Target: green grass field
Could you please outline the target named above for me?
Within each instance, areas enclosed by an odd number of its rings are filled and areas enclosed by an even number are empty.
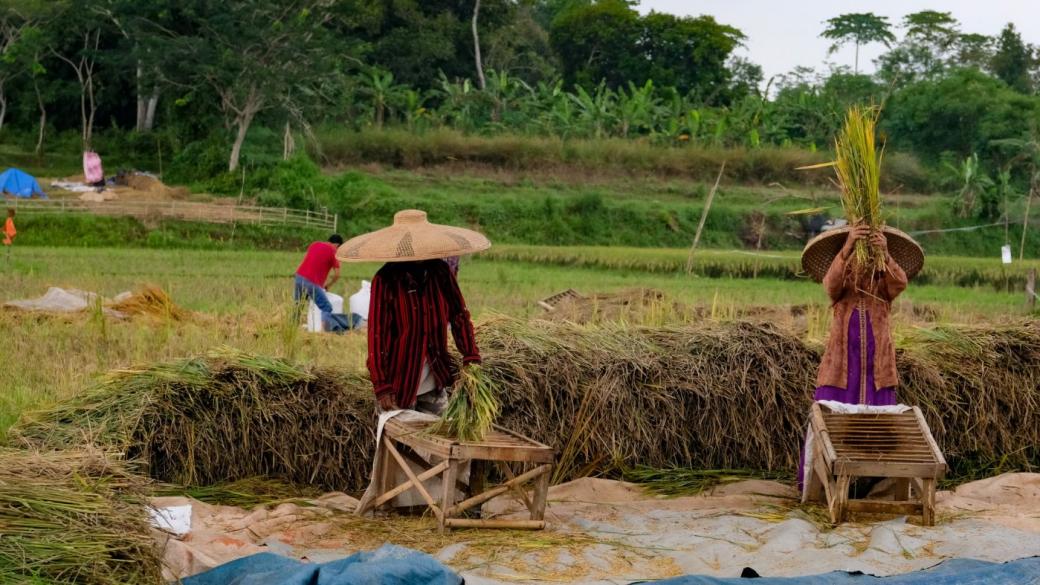
[[[40,296],[50,285],[94,291],[109,297],[148,282],[165,288],[177,304],[200,314],[187,322],[142,317],[121,321],[91,313],[53,316],[0,311],[0,351],[6,364],[0,371],[0,430],[8,427],[21,413],[75,393],[97,375],[112,368],[200,353],[221,343],[264,354],[289,355],[316,363],[363,369],[366,343],[364,335],[313,335],[289,325],[291,277],[301,256],[290,252],[16,247],[10,265],[0,260],[1,301]],[[685,259],[684,251],[586,248],[570,249],[499,247],[492,253],[463,262],[459,282],[478,321],[497,314],[531,316],[544,314],[536,301],[570,287],[587,294],[646,288],[662,291],[682,308],[659,306],[621,316],[650,324],[704,318],[726,319],[755,314],[783,319],[813,338],[826,332],[827,304],[819,286],[803,278],[749,277],[744,267],[718,277],[704,276],[719,266],[742,267],[750,260],[742,252],[707,251],[699,253],[696,274],[648,269],[654,258]],[[962,286],[924,284],[912,286],[897,305],[904,328],[923,321],[988,322],[1024,315],[1023,295],[986,285]],[[344,266],[344,279],[332,291],[347,296],[375,272],[376,265],[358,264]],[[930,265],[972,268],[977,259],[929,258]],[[801,307],[802,320],[792,317],[790,306]],[[763,259],[790,264],[794,256]]]

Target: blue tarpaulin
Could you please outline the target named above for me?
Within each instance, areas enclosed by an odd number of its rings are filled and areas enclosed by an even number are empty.
[[[653,582],[658,585],[941,585],[1040,585],[1040,556],[1004,563],[994,563],[976,560],[962,559],[948,560],[926,570],[886,577],[877,577],[860,573],[838,572],[809,576],[781,578],[720,578],[701,576],[687,576]]]
[[[27,198],[37,195],[43,198],[47,198],[35,178],[28,174],[16,168],[10,168],[0,174],[0,193],[8,194],[21,198]]]
[[[320,564],[311,564],[269,553],[262,553],[239,559],[183,580],[183,585],[462,585],[461,577],[429,555],[394,545],[385,545],[374,551],[357,553],[344,559]]]

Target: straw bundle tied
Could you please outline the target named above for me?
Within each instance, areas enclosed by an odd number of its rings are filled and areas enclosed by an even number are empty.
[[[484,374],[500,391],[500,425],[555,447],[559,454],[557,481],[598,473],[616,475],[637,465],[707,469],[793,470],[797,464],[820,351],[773,325],[744,322],[714,322],[670,328],[530,322],[502,318],[478,327]],[[85,428],[95,431],[94,440],[147,460],[154,478],[202,485],[264,475],[348,492],[365,489],[374,445],[371,384],[363,375],[302,368],[282,361],[226,352],[115,374],[99,386],[56,409],[21,422],[11,434],[31,444],[57,446],[80,444]],[[952,461],[999,461],[1008,468],[1024,468],[1040,461],[1040,322],[1027,321],[993,328],[946,327],[913,332],[899,340],[900,400],[921,407],[940,445]]]
[[[479,365],[471,365],[462,370],[451,397],[441,419],[430,428],[430,432],[466,442],[475,442],[482,441],[490,430],[501,410],[498,394],[499,390],[495,384]]]
[[[133,473],[124,465],[96,451],[38,452],[0,448],[0,583],[115,585],[161,582],[161,557],[148,525],[143,493],[148,480]]]

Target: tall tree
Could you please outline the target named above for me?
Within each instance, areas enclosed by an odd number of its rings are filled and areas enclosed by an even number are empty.
[[[954,49],[960,36],[958,29],[960,23],[948,12],[940,12],[928,10],[910,14],[904,17],[901,27],[906,31],[903,39],[897,46],[880,57],[877,62],[880,77],[888,82],[901,86],[923,78],[930,79],[943,74],[946,69],[950,52]]]
[[[866,13],[850,13],[837,16],[826,21],[827,27],[820,36],[834,41],[828,52],[832,54],[842,46],[850,42],[855,45],[854,73],[858,73],[858,59],[860,46],[878,41],[888,47],[896,40],[887,18],[870,12]]]
[[[472,29],[474,52],[474,57],[477,75],[478,87],[483,91],[486,87],[486,83],[481,54],[480,39],[478,29],[478,23],[481,0],[474,0],[474,4],[472,18]]]
[[[956,40],[953,55],[950,60],[959,67],[968,67],[987,71],[993,59],[993,38],[985,35],[973,33],[959,35]]]
[[[551,24],[550,37],[553,48],[561,62],[564,78],[568,85],[577,84],[589,89],[604,81],[611,87],[618,87],[631,79],[628,74],[639,69],[639,65],[643,62],[638,54],[637,45],[642,32],[639,14],[623,0],[603,0],[589,4],[576,4],[558,15]]]
[[[673,86],[683,93],[693,93],[698,99],[710,101],[726,93],[732,74],[725,63],[745,36],[735,28],[718,23],[710,16],[692,18],[652,12],[642,17],[624,0],[602,0],[587,5],[576,5],[558,16],[552,25],[551,41],[562,65],[566,82],[592,89],[603,80],[610,89],[624,87],[630,82],[640,86],[650,79],[658,86]]]
[[[1037,61],[1035,48],[1025,43],[1013,23],[1008,23],[1002,31],[996,42],[996,50],[991,62],[991,67],[994,74],[1012,88],[1021,93],[1032,93],[1034,88],[1031,73]]]
[[[59,7],[49,46],[50,53],[73,71],[79,88],[82,148],[89,151],[92,146],[93,128],[98,107],[97,98],[97,73],[102,31],[102,24],[91,9],[90,2],[86,0],[66,0],[57,4]],[[73,41],[68,43],[62,42],[65,38]]]
[[[287,108],[294,96],[319,83],[323,76],[336,69],[337,48],[325,29],[332,16],[324,0],[234,0],[216,5],[200,1],[191,15],[195,20],[191,23],[197,34],[171,37],[169,47],[183,67],[179,73],[193,92],[207,86],[218,96],[229,127],[236,132],[228,162],[229,172],[239,167],[242,146],[249,129],[259,113],[275,107]]]

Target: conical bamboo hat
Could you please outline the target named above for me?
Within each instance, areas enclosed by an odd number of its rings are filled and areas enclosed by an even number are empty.
[[[851,226],[825,231],[808,242],[802,253],[802,267],[816,282],[821,282],[833,261],[844,245],[852,228]],[[906,273],[908,279],[913,278],[924,266],[924,252],[920,245],[909,235],[897,229],[886,226],[883,230],[887,241],[889,252],[893,258]]]
[[[382,229],[352,238],[338,248],[336,258],[342,262],[397,262],[429,260],[471,254],[490,248],[491,242],[480,233],[468,229],[429,223],[426,212],[418,210],[404,210],[395,213],[393,225]]]

